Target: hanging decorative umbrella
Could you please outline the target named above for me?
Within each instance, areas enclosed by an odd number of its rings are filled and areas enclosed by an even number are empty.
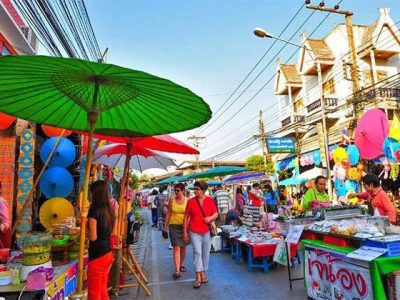
[[[73,190],[74,183],[72,175],[65,168],[59,167],[51,167],[44,172],[40,180],[40,189],[44,195],[48,198],[57,197],[68,197]]]
[[[388,126],[388,122],[385,113],[378,109],[371,109],[364,114],[360,120],[355,130],[355,139],[354,141],[359,150],[361,157],[368,160],[376,158],[382,154],[382,146],[384,141],[388,134],[389,129]]]
[[[74,161],[76,157],[76,150],[74,145],[69,139],[65,138],[61,138],[57,146],[49,163],[50,167],[56,166],[66,168],[71,165]],[[42,146],[40,151],[40,155],[42,162],[45,162],[48,158],[56,143],[57,143],[58,137],[54,137],[47,140]]]
[[[227,185],[234,184],[239,184],[247,182],[256,182],[260,181],[271,180],[271,177],[262,172],[254,171],[244,171],[246,172],[241,172],[237,174],[233,175],[227,179],[223,181],[223,184]]]
[[[73,217],[75,216],[74,212],[74,208],[72,204],[67,200],[63,198],[51,198],[43,203],[40,209],[39,214],[40,223],[47,228],[51,228],[52,225],[60,223],[64,220],[69,217]]]
[[[61,136],[66,137],[68,136],[73,132],[71,131],[55,127],[45,125],[41,125],[41,127],[44,133],[49,137],[56,137]]]
[[[121,136],[147,136],[182,131],[192,129],[206,123],[211,117],[211,112],[209,107],[204,101],[189,90],[164,79],[139,71],[132,70],[108,64],[95,63],[82,60],[40,56],[5,56],[0,58],[0,111],[20,118],[42,124],[69,129],[89,132],[88,155],[85,170],[85,178],[83,186],[83,198],[81,216],[81,227],[80,252],[78,280],[78,293],[82,293],[83,283],[83,255],[88,209],[88,185],[89,181],[93,133]]]

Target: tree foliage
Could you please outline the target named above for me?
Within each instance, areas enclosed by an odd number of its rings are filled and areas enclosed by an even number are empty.
[[[267,168],[265,171],[264,167],[264,163],[263,156],[261,155],[252,155],[248,157],[245,162],[246,162],[245,166],[250,169],[262,172],[266,172],[267,174],[272,175],[274,172],[274,165],[272,161],[267,159]]]

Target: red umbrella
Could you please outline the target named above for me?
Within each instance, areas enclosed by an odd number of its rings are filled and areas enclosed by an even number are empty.
[[[144,137],[118,137],[110,136],[95,134],[94,137],[102,140],[106,140],[110,142],[119,143],[123,143],[135,145],[140,146],[144,148],[165,152],[173,153],[190,154],[199,154],[199,151],[191,146],[167,134],[163,135],[152,136]],[[79,134],[85,135],[86,133],[79,132]]]
[[[138,155],[146,157],[154,156],[158,154],[150,150],[134,144],[130,147],[128,147],[128,144],[118,143],[114,143],[116,144],[110,144],[99,148],[94,152],[93,156],[93,160],[101,156],[109,156],[117,154],[128,155],[128,154],[132,156],[134,155]]]
[[[11,125],[16,119],[15,117],[10,116],[6,114],[0,113],[0,130],[4,130],[8,129]]]
[[[388,121],[386,117],[385,113],[378,109],[371,109],[364,114],[360,120],[355,130],[355,143],[359,150],[360,154],[363,159],[373,159],[378,157],[383,154],[382,150],[382,146],[385,139],[388,135],[389,128]]]

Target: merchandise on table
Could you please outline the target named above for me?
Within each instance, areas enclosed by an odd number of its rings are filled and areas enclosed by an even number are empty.
[[[45,233],[36,233],[28,235],[24,238],[22,251],[23,253],[23,265],[28,266],[40,265],[45,263],[50,260],[50,254],[52,243],[52,236]]]

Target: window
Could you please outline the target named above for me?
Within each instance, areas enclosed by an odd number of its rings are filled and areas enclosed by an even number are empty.
[[[335,94],[335,86],[334,79],[332,78],[330,79],[326,82],[323,84],[323,88],[324,94]]]
[[[377,71],[377,77],[378,81],[382,81],[388,78],[388,73],[385,71]]]
[[[369,70],[364,70],[363,73],[364,87],[368,87],[368,86],[372,85],[372,78],[371,71]]]

